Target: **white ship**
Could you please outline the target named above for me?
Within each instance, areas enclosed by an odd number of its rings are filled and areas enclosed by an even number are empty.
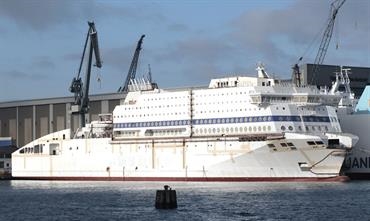
[[[228,181],[337,180],[343,179],[340,172],[346,153],[358,140],[356,136],[342,132],[336,112],[336,107],[340,99],[339,95],[327,93],[323,94],[315,87],[295,87],[290,84],[279,84],[267,75],[261,65],[258,69],[258,77],[239,76],[211,80],[209,87],[168,90],[159,89],[148,82],[142,81],[132,81],[126,98],[114,110],[112,114],[101,115],[99,121],[92,122],[73,135],[69,129],[50,134],[33,141],[12,154],[12,174],[15,179],[102,180],[147,181]]]
[[[359,141],[355,145],[348,154],[345,161],[343,169],[344,173],[352,179],[370,179],[370,138],[369,134],[370,128],[370,86],[367,85],[358,101],[351,92],[349,84],[348,70],[343,69],[337,76],[337,79],[335,85],[342,85],[343,90],[339,91],[338,86],[336,90],[342,97],[337,113],[343,131],[355,134],[359,137]]]

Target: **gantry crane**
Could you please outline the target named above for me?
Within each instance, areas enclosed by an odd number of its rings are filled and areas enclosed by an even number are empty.
[[[339,10],[342,6],[346,0],[334,0],[331,4],[331,11],[328,23],[326,27],[320,44],[319,49],[317,54],[313,65],[312,74],[310,82],[307,83],[312,84],[313,84],[316,76],[319,72],[320,66],[323,62],[328,49],[329,45],[333,32],[336,17]],[[298,61],[293,67],[293,74],[292,78],[294,83],[298,86],[301,86],[301,73],[300,73],[298,64],[302,59],[304,57],[300,57]]]
[[[136,49],[130,66],[126,79],[124,83],[118,90],[118,92],[125,93],[127,93],[129,84],[131,79],[135,79],[138,62],[140,51],[142,49],[141,45],[142,46],[143,39],[145,36],[146,35],[142,35],[139,41],[138,41]]]
[[[70,88],[70,92],[74,93],[74,99],[75,97],[74,103],[71,107],[72,114],[80,114],[80,126],[81,128],[85,126],[85,115],[89,110],[89,91],[90,81],[92,62],[92,54],[95,53],[95,62],[94,66],[100,68],[102,67],[102,63],[99,50],[97,33],[94,22],[88,22],[89,28],[87,34],[81,59],[79,69],[77,76],[73,78]],[[83,83],[80,75],[84,60],[86,50],[88,45],[88,62],[85,77]]]
[[[327,26],[324,32],[319,48],[319,50],[316,56],[313,67],[312,75],[310,83],[311,85],[315,79],[315,78],[319,71],[320,67],[321,66],[323,62],[328,49],[329,45],[333,32],[335,21],[338,11],[342,6],[346,0],[336,0],[332,2],[331,7],[331,16],[329,17],[329,21]]]

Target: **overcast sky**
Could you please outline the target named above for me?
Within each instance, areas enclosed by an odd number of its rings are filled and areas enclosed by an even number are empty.
[[[142,34],[146,34],[140,56],[137,77],[148,73],[148,63],[151,67],[153,78],[161,88],[168,88],[207,85],[211,78],[229,76],[238,74],[254,76],[256,64],[260,62],[265,64],[267,72],[283,78],[289,78],[291,74],[291,66],[303,55],[303,63],[313,63],[322,37],[322,33],[327,24],[330,12],[330,0],[227,0],[223,1],[201,0],[128,1],[24,0],[0,0],[0,101],[32,99],[68,96],[72,95],[68,90],[72,79],[77,73],[86,33],[88,29],[87,21],[94,21],[97,29],[103,66],[100,70],[93,69],[90,93],[95,94],[116,92],[123,83],[126,77],[137,42]],[[324,62],[328,64],[370,67],[370,0],[347,0],[339,11],[332,41]]]

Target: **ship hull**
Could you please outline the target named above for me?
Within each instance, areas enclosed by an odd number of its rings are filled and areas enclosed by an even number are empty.
[[[347,155],[343,167],[343,171],[346,175],[352,179],[370,179],[370,138],[369,134],[370,128],[370,114],[355,114],[351,115],[344,115],[340,116],[342,130],[345,132],[349,132],[355,134],[359,137],[359,141],[357,143]]]
[[[339,175],[346,151],[342,149],[329,149],[322,145],[309,146],[306,139],[318,139],[314,136],[306,136],[295,134],[288,138],[282,138],[275,140],[242,139],[235,137],[184,138],[147,140],[113,141],[109,138],[87,139],[77,139],[48,142],[44,142],[41,153],[16,153],[12,155],[12,172],[14,179],[51,180],[99,180],[122,181],[181,181],[198,182],[209,181],[214,182],[218,181],[233,182],[260,181],[341,181],[345,179]],[[37,140],[29,145],[40,145],[43,141]]]
[[[341,175],[342,176],[324,177],[262,177],[209,177],[205,178],[199,177],[140,177],[64,177],[60,176],[56,177],[12,177],[12,180],[31,180],[64,181],[124,181],[128,182],[131,181],[136,182],[140,181],[147,182],[345,182],[350,180],[351,178],[347,176]]]

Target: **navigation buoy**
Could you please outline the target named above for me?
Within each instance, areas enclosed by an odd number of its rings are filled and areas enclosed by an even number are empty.
[[[155,208],[158,209],[173,209],[177,208],[177,200],[176,191],[171,189],[168,185],[164,185],[164,190],[157,190],[156,193],[156,197]]]

